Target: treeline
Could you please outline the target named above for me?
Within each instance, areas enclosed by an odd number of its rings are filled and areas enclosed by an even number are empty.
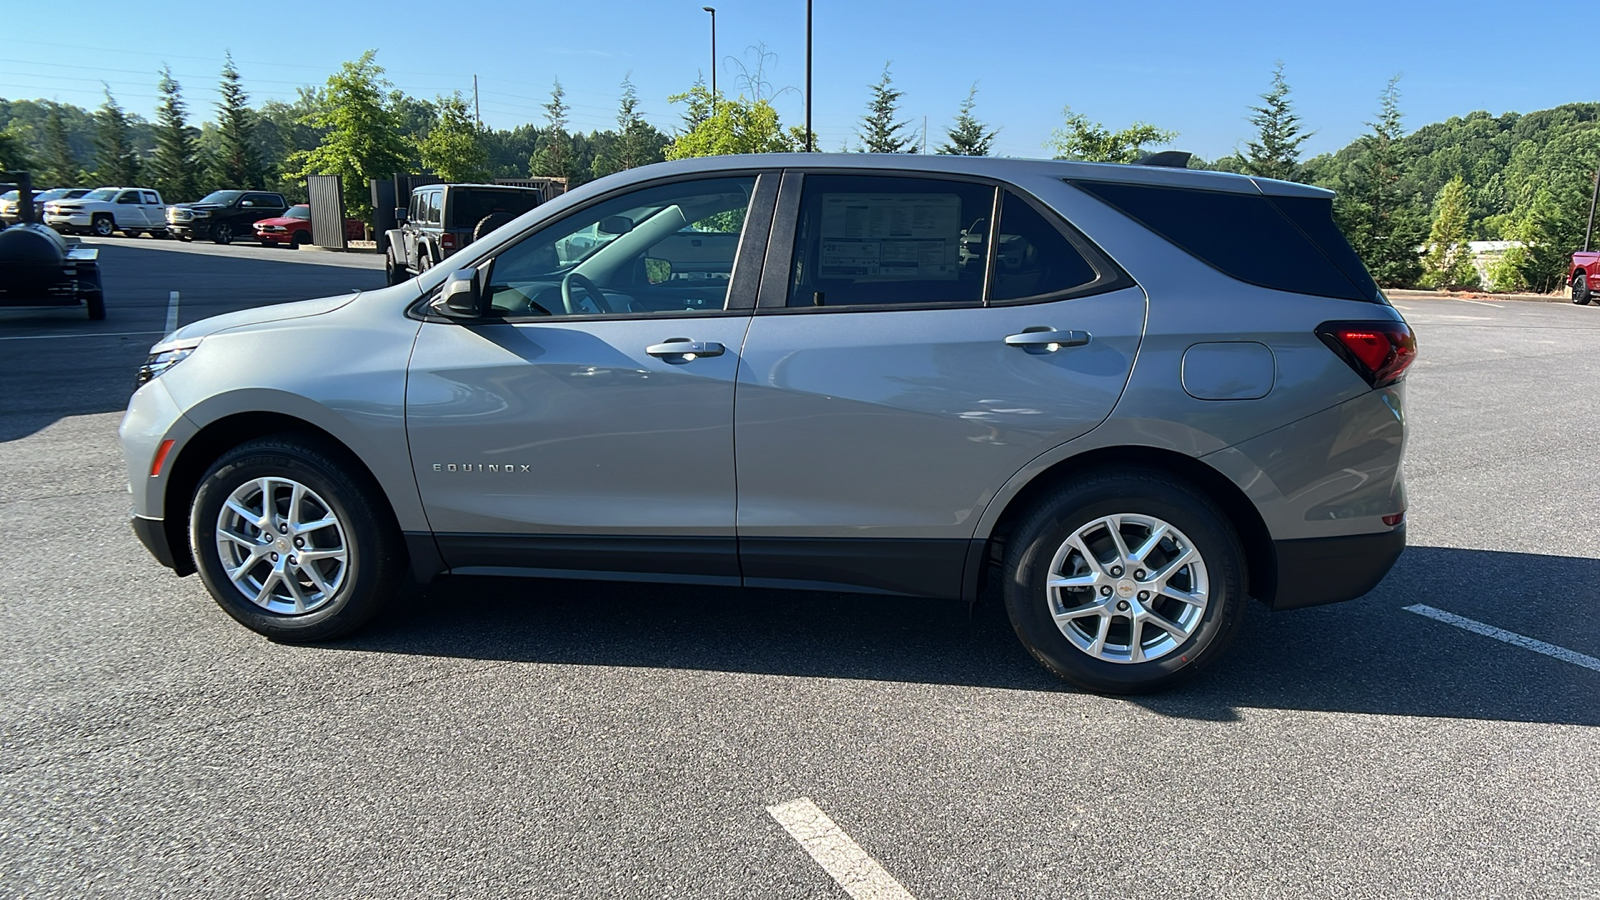
[[[367,178],[425,170],[455,181],[534,176],[564,177],[573,185],[638,165],[690,156],[806,150],[816,142],[800,128],[783,126],[760,76],[744,79],[753,96],[713,95],[701,81],[668,99],[682,111],[670,135],[642,120],[637,92],[628,77],[622,80],[615,129],[570,131],[564,90],[557,80],[545,104],[543,121],[505,129],[482,128],[460,94],[419,99],[394,89],[370,50],[315,88],[302,88],[295,100],[252,104],[230,56],[219,74],[219,100],[208,120],[196,127],[171,71],[157,72],[161,100],[154,122],[122,110],[109,89],[97,111],[42,100],[0,100],[0,168],[31,168],[39,185],[135,184],[157,187],[168,200],[189,200],[218,187],[268,188],[302,199],[307,174],[345,175],[347,205],[354,216],[368,214]],[[1335,216],[1379,282],[1388,287],[1477,287],[1480,279],[1465,244],[1472,239],[1517,242],[1490,270],[1488,288],[1550,290],[1560,285],[1568,252],[1581,244],[1600,150],[1600,104],[1574,104],[1527,114],[1479,112],[1405,132],[1398,75],[1381,88],[1369,131],[1338,152],[1302,159],[1301,147],[1312,133],[1296,114],[1281,61],[1250,117],[1254,131],[1237,151],[1217,160],[1191,160],[1191,166],[1309,183],[1336,190]],[[868,95],[851,150],[989,155],[999,130],[977,116],[978,83],[973,82],[940,140],[920,133],[900,113],[904,100],[887,63]],[[1067,109],[1045,146],[1055,158],[1126,163],[1177,140],[1178,134],[1141,121],[1116,130]]]

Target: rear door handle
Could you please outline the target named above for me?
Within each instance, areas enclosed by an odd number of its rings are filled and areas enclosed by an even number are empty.
[[[672,338],[662,343],[648,346],[644,351],[650,356],[671,361],[691,361],[697,358],[721,356],[725,351],[725,346],[719,342],[709,341],[694,341],[684,338]]]
[[[1006,336],[1004,340],[1007,346],[1018,347],[1031,354],[1040,354],[1053,352],[1063,347],[1081,346],[1089,342],[1090,336],[1087,332],[1071,330],[1056,330],[1043,326],[1034,326],[1026,329],[1020,333]]]

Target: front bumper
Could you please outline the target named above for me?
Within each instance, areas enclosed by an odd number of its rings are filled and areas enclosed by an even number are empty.
[[[257,241],[284,244],[292,243],[294,236],[292,232],[273,232],[255,231],[254,236]]]
[[[169,222],[166,229],[174,235],[182,237],[201,238],[208,236],[210,231],[210,222],[196,222],[174,223]]]
[[[1371,591],[1389,572],[1406,547],[1406,527],[1402,524],[1391,531],[1370,534],[1274,541],[1277,563],[1276,590],[1270,605],[1275,610],[1293,609],[1340,602],[1357,598]]]
[[[175,571],[180,575],[187,575],[194,571],[192,562],[186,553],[181,564],[174,553],[164,521],[160,519],[151,519],[131,514],[130,523],[133,531],[143,545],[160,564]]]
[[[92,222],[92,214],[85,213],[72,215],[46,214],[43,219],[45,225],[55,228],[88,228]]]

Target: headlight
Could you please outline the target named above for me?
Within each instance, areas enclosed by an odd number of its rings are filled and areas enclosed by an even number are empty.
[[[192,210],[191,215],[196,218],[205,217],[210,215],[209,211],[203,210]]]
[[[171,348],[150,354],[147,360],[138,370],[135,384],[136,388],[145,384],[174,366],[193,353],[198,344]]]

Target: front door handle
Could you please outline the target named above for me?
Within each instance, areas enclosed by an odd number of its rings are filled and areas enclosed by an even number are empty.
[[[649,356],[665,359],[670,362],[689,361],[699,358],[721,356],[725,351],[725,346],[719,342],[709,341],[694,341],[684,338],[671,338],[664,342],[649,346],[644,350]]]
[[[1020,333],[1006,336],[1004,340],[1007,346],[1018,347],[1031,354],[1040,354],[1053,352],[1063,347],[1081,346],[1089,342],[1090,336],[1087,332],[1071,330],[1057,330],[1044,326],[1033,326]]]

